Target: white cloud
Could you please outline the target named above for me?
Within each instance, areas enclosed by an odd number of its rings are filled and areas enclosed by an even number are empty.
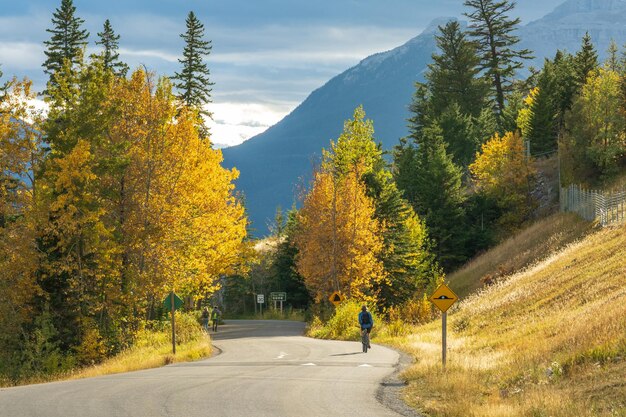
[[[5,69],[18,72],[25,70],[41,69],[41,63],[45,60],[44,49],[41,43],[27,42],[17,42],[5,41],[0,43],[0,61]]]
[[[139,58],[157,58],[169,62],[178,62],[179,56],[165,51],[159,50],[136,50],[125,48],[119,48],[119,52],[122,58],[128,57]]]
[[[262,132],[279,121],[295,107],[296,103],[277,105],[254,103],[242,103],[229,102],[225,103],[212,103],[207,107],[209,111],[213,112],[213,120],[209,120],[208,124],[211,130],[211,139],[213,143],[225,146],[233,146],[241,143],[253,136]]]

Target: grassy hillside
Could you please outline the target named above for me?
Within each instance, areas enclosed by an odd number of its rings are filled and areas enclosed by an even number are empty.
[[[591,228],[589,223],[572,214],[563,214],[559,213],[541,220],[505,241],[503,243],[471,261],[462,268],[448,276],[450,285],[461,299],[483,287],[485,281],[494,282],[505,276],[534,264],[590,232]]]
[[[405,394],[408,401],[431,416],[487,417],[504,416],[543,416],[560,417],[583,416],[626,416],[626,227],[597,231],[553,254],[535,265],[509,277],[462,301],[449,315],[448,367],[446,373],[441,371],[441,330],[439,321],[417,328],[416,333],[393,342],[414,354],[417,363],[404,373],[409,385]],[[500,262],[512,262],[507,253],[530,252],[521,265],[543,255],[540,248],[548,250],[564,241],[547,230],[551,226],[548,220],[525,232],[532,240],[546,231],[547,243],[540,242],[539,249],[525,246],[523,235],[488,254],[489,261],[476,259],[473,270],[487,271],[488,267],[478,268],[478,264],[496,265]],[[452,287],[458,286],[461,279],[458,275]],[[555,221],[570,222],[558,216]]]

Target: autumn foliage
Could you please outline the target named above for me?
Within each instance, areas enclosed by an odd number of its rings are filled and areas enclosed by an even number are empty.
[[[322,171],[316,174],[311,192],[307,196],[299,215],[300,231],[296,241],[299,251],[297,262],[298,271],[304,278],[306,286],[318,302],[323,300],[335,291],[340,291],[350,297],[360,300],[375,301],[377,296],[373,287],[385,278],[382,264],[377,258],[382,250],[381,225],[374,217],[374,209],[372,201],[365,195],[364,185],[352,171],[344,176],[336,176],[329,172]]]
[[[154,80],[154,75],[138,69],[129,79],[118,78],[95,61],[64,77],[58,75],[59,88],[51,88],[48,97],[50,108],[47,119],[30,107],[30,83],[15,81],[2,103],[0,118],[0,161],[2,168],[0,195],[0,288],[2,292],[0,328],[4,335],[1,374],[11,369],[21,377],[38,372],[54,373],[65,367],[96,362],[129,345],[146,319],[155,318],[164,295],[173,290],[191,300],[207,297],[219,288],[219,276],[235,272],[245,248],[247,219],[233,186],[239,172],[223,168],[221,151],[212,149],[210,141],[199,136],[197,111],[179,106],[167,79]]]
[[[505,213],[500,220],[501,224],[506,227],[516,227],[528,218],[533,208],[533,203],[531,195],[532,187],[532,180],[535,173],[530,156],[526,155],[523,141],[519,133],[508,132],[501,136],[497,133],[481,147],[481,152],[477,153],[475,162],[469,166],[475,185],[479,192],[494,200]]]

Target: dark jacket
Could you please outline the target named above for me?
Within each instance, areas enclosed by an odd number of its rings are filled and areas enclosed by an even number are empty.
[[[362,329],[367,329],[373,327],[373,318],[370,312],[368,311],[361,311],[358,316],[358,322]],[[364,318],[367,316],[369,317],[369,323],[363,323],[368,320]]]

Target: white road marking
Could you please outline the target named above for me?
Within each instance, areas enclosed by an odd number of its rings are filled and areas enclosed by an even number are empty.
[[[302,366],[317,366],[316,364],[312,363],[307,363],[305,364],[300,365]]]
[[[284,352],[280,352],[279,356],[278,356],[274,359],[282,359],[287,356],[288,356],[288,354]]]
[[[372,365],[366,364],[362,364],[357,367],[372,367]]]

